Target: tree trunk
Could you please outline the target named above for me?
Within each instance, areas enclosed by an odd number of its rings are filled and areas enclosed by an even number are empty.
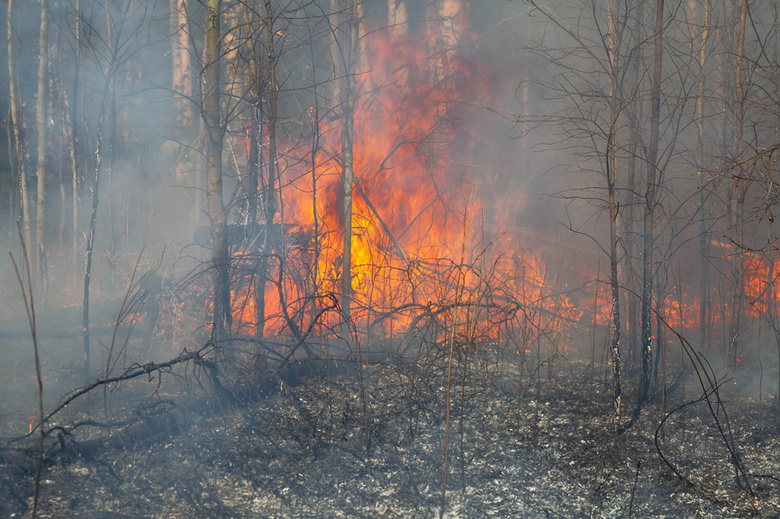
[[[328,13],[329,33],[329,48],[331,63],[333,68],[332,73],[332,77],[334,80],[330,82],[333,90],[331,100],[330,111],[336,110],[341,104],[341,87],[344,81],[345,71],[343,67],[343,56],[344,52],[339,41],[340,25],[340,16],[342,0],[330,0],[330,9]]]
[[[696,101],[697,151],[698,158],[697,173],[700,209],[699,234],[701,261],[700,300],[699,323],[700,347],[707,351],[707,347],[709,332],[708,311],[709,305],[708,280],[709,268],[709,236],[707,230],[707,202],[709,191],[704,181],[703,174],[705,167],[704,122],[704,98],[706,82],[707,46],[707,41],[709,37],[709,27],[710,5],[709,0],[703,0],[703,14],[701,38],[698,55],[699,67],[699,81]]]
[[[72,99],[71,98],[70,125],[70,146],[72,197],[72,242],[74,273],[79,257],[79,153],[79,113],[80,91],[81,48],[81,21],[80,0],[76,0],[75,8],[76,14],[74,33],[75,41],[75,56]]]
[[[354,178],[353,159],[353,135],[356,86],[354,67],[357,59],[358,37],[357,0],[351,0],[351,6],[346,12],[348,17],[347,24],[348,29],[345,51],[342,56],[345,72],[342,84],[343,106],[343,123],[341,133],[342,154],[341,159],[342,170],[341,211],[341,221],[343,228],[342,277],[341,281],[342,295],[341,301],[343,316],[347,324],[350,320],[352,299],[351,255],[352,239],[352,195]]]
[[[223,133],[221,125],[220,101],[220,18],[221,0],[208,0],[206,15],[206,27],[204,53],[203,104],[205,127],[206,151],[207,203],[212,235],[213,295],[213,335],[218,342],[229,338],[232,322],[230,302],[229,261],[226,216],[223,200],[222,175],[222,141]]]
[[[388,12],[388,26],[393,34],[400,35],[407,33],[408,13],[406,5],[406,0],[387,0]]]
[[[241,10],[242,22],[246,28],[245,37],[246,54],[249,67],[248,76],[248,82],[250,113],[248,133],[249,145],[246,172],[243,184],[243,188],[247,201],[247,233],[253,240],[257,233],[258,223],[258,207],[259,183],[261,164],[259,127],[263,124],[262,117],[261,80],[258,62],[258,55],[253,31],[249,30],[252,20],[247,4],[241,4]],[[259,272],[254,277],[255,338],[262,339],[263,335],[265,316],[264,310],[265,276]],[[260,258],[260,264],[265,265],[264,259]],[[261,254],[265,255],[265,251],[261,249]]]
[[[737,367],[739,351],[739,337],[745,290],[744,275],[745,271],[743,242],[744,232],[744,205],[748,186],[748,182],[739,179],[742,167],[737,165],[738,170],[734,172],[735,180],[734,190],[731,195],[730,205],[733,230],[733,241],[736,247],[732,268],[735,285],[730,314],[728,361],[733,370]],[[743,81],[744,62],[743,57],[748,0],[742,0],[741,4],[734,79],[735,83],[735,96],[734,161],[738,164],[742,155],[745,96]]]
[[[265,0],[264,5],[265,40],[261,44],[261,48],[258,53],[262,61],[258,62],[259,74],[263,80],[263,88],[262,92],[267,100],[267,121],[265,121],[263,100],[258,100],[256,125],[258,133],[258,140],[263,140],[259,127],[265,128],[268,133],[267,157],[264,162],[262,151],[258,150],[258,178],[265,230],[255,292],[258,333],[262,334],[265,318],[265,296],[266,284],[269,277],[269,259],[277,244],[277,233],[274,225],[277,209],[277,136],[279,87],[276,74],[277,58],[274,38],[276,31],[274,26],[275,16],[270,0]],[[266,164],[265,177],[263,175],[263,164]],[[280,261],[279,269],[283,268]]]
[[[105,73],[107,80],[107,105],[106,120],[103,125],[105,148],[104,158],[105,164],[105,175],[107,182],[106,205],[108,225],[108,285],[112,293],[116,291],[117,273],[117,256],[118,252],[117,238],[120,233],[117,229],[119,218],[115,213],[116,209],[116,196],[114,186],[114,173],[115,151],[117,147],[117,113],[115,89],[115,75],[118,65],[115,61],[115,44],[113,38],[112,20],[109,2],[106,1],[105,11],[106,17],[106,42],[111,60],[106,64]]]
[[[618,216],[618,203],[616,191],[617,147],[617,121],[619,112],[618,71],[619,50],[621,46],[621,38],[619,4],[611,0],[609,5],[610,43],[610,116],[606,154],[606,173],[610,220],[610,271],[612,314],[613,324],[611,348],[613,389],[613,408],[616,424],[622,409],[621,364],[620,343],[621,331],[619,269],[617,220]]]
[[[651,89],[650,140],[648,148],[644,218],[642,305],[642,377],[639,400],[640,406],[648,396],[652,373],[651,361],[652,357],[652,314],[654,225],[655,208],[657,201],[657,187],[661,175],[658,169],[658,154],[660,131],[660,91],[662,76],[662,62],[663,52],[662,41],[664,10],[664,0],[657,0],[654,34],[653,76]]]
[[[35,255],[38,259],[34,263],[38,268],[40,286],[45,294],[46,285],[45,281],[47,276],[45,270],[45,238],[46,192],[47,124],[47,97],[48,81],[47,77],[48,59],[48,0],[41,0],[41,13],[39,51],[38,85],[36,109],[37,113],[37,132],[38,136],[37,151],[37,197],[36,240]]]
[[[192,71],[190,49],[190,35],[188,29],[188,0],[170,0],[170,33],[172,45],[171,59],[172,73],[172,90],[180,96],[174,100],[176,118],[175,125],[182,128],[190,128],[193,124],[193,112],[191,98],[193,94]]]
[[[22,215],[24,234],[24,240],[28,247],[32,244],[31,227],[31,214],[27,181],[24,140],[22,134],[23,123],[19,97],[16,86],[16,77],[14,55],[13,32],[13,0],[9,0],[7,8],[7,51],[9,82],[9,103],[17,166],[20,203],[22,210]]]
[[[627,354],[626,363],[630,366],[635,365],[638,351],[637,344],[639,324],[639,299],[637,295],[636,278],[634,259],[636,240],[635,234],[636,208],[640,203],[636,194],[637,172],[639,168],[637,160],[641,142],[640,123],[643,117],[641,96],[635,95],[632,101],[631,112],[632,123],[630,128],[628,150],[626,202],[623,210],[624,214],[622,219],[625,223],[625,230],[623,234],[624,259],[625,269],[622,277],[623,281],[623,286],[629,288],[626,292],[627,303],[626,308]],[[642,68],[644,63],[643,46],[644,41],[642,28],[644,8],[640,2],[635,8],[636,12],[632,43],[633,47],[631,90],[632,95],[639,92],[642,75]]]

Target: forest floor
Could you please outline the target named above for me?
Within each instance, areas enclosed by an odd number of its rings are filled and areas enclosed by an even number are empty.
[[[59,414],[45,442],[38,517],[122,518],[127,517],[436,517],[441,506],[447,432],[446,395],[443,371],[427,377],[387,365],[372,370],[369,379],[368,420],[365,409],[365,371],[293,378],[267,385],[263,393],[222,396],[196,383],[192,375],[180,376],[173,390],[155,380],[136,383],[134,397],[96,391]],[[669,416],[658,402],[647,408],[638,423],[619,436],[614,432],[609,393],[603,381],[592,381],[587,363],[570,362],[553,381],[538,379],[529,388],[507,377],[476,377],[452,386],[447,487],[444,511],[446,517],[771,517],[780,516],[780,442],[775,403],[734,396],[727,401],[716,422],[704,403],[687,406]],[[35,434],[18,441],[0,443],[0,517],[30,517],[32,510],[38,441]],[[747,476],[736,477],[734,455]],[[735,449],[730,453],[717,424]],[[698,397],[691,384],[688,401]]]

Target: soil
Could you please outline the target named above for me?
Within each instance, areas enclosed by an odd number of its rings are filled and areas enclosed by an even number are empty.
[[[615,430],[630,419],[630,404],[619,424],[614,422],[609,387],[594,376],[587,362],[571,361],[551,378],[521,376],[475,368],[463,383],[462,373],[451,382],[449,432],[445,370],[421,371],[410,365],[378,364],[369,370],[367,387],[365,369],[300,371],[216,391],[192,370],[139,381],[105,391],[96,390],[68,406],[47,426],[37,514],[41,517],[119,518],[124,517],[433,517],[439,515],[446,466],[445,517],[775,517],[780,515],[780,444],[776,402],[729,395],[715,422],[704,401],[670,412],[684,401],[679,391],[645,408],[638,422],[620,435]],[[0,517],[32,516],[38,439],[35,433],[20,439],[4,438],[0,455]],[[699,396],[691,385],[685,402],[695,401]]]

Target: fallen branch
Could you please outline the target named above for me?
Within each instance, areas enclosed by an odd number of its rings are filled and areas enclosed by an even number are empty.
[[[215,346],[212,342],[208,341],[205,345],[192,352],[185,351],[175,358],[162,363],[149,362],[148,364],[132,366],[126,369],[120,376],[99,379],[90,384],[75,390],[64,398],[56,408],[43,418],[41,422],[32,427],[29,433],[23,436],[10,440],[6,446],[28,437],[50,420],[55,415],[76,399],[99,387],[136,378],[156,372],[161,372],[177,364],[194,360],[195,362],[208,365],[211,362],[203,357],[203,352]]]

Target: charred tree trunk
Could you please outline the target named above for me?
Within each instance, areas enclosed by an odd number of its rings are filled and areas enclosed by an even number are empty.
[[[262,123],[261,88],[262,80],[258,63],[258,52],[256,39],[251,28],[252,19],[247,4],[241,4],[241,11],[242,21],[246,29],[245,42],[248,65],[248,82],[250,114],[248,131],[249,145],[246,171],[243,188],[247,201],[247,217],[248,235],[254,238],[257,234],[258,222],[258,207],[259,185],[261,170],[260,141],[260,127]],[[255,336],[259,341],[263,336],[265,318],[264,311],[265,276],[258,272],[254,280]],[[261,257],[261,265],[267,265]]]
[[[650,139],[648,150],[644,218],[642,305],[642,377],[637,411],[648,396],[652,374],[652,307],[653,285],[654,219],[657,200],[657,188],[661,175],[658,163],[658,154],[660,131],[660,91],[662,76],[662,62],[663,52],[662,41],[664,10],[664,0],[657,0],[654,34],[653,76],[651,90]]]
[[[618,202],[616,190],[617,166],[617,121],[619,112],[618,71],[619,50],[621,46],[622,32],[620,22],[619,5],[611,1],[609,11],[611,39],[610,70],[610,115],[606,154],[606,175],[609,204],[610,226],[610,271],[612,316],[613,324],[611,350],[613,389],[613,409],[616,420],[620,417],[622,406],[621,356],[620,349],[621,330],[619,269],[617,220],[618,216]]]
[[[637,346],[639,333],[639,299],[636,284],[637,273],[634,263],[634,257],[636,242],[636,208],[639,204],[636,193],[638,155],[641,141],[640,126],[643,117],[642,102],[640,96],[635,96],[632,102],[631,111],[631,124],[629,136],[627,173],[628,179],[626,194],[626,206],[624,212],[625,229],[623,235],[623,246],[625,253],[624,265],[623,286],[629,288],[626,292],[627,303],[626,307],[627,355],[626,363],[630,366],[635,366],[638,350]],[[633,34],[633,48],[631,88],[632,94],[639,91],[644,61],[643,50],[643,32],[642,28],[644,7],[641,3],[636,6],[635,23]]]
[[[203,118],[205,123],[207,195],[208,214],[211,226],[213,248],[212,253],[213,283],[213,335],[218,342],[229,338],[232,323],[230,301],[229,260],[226,214],[223,201],[222,176],[222,133],[220,107],[220,18],[221,0],[207,0],[204,58],[203,89]]]
[[[274,40],[276,32],[274,24],[276,16],[270,1],[266,0],[264,4],[264,21],[265,35],[258,53],[261,59],[258,73],[263,81],[263,92],[267,99],[267,121],[264,113],[266,108],[259,99],[255,112],[258,141],[265,139],[260,130],[261,126],[267,131],[268,141],[266,161],[264,161],[262,151],[258,150],[258,177],[265,230],[262,250],[255,289],[256,311],[258,334],[262,334],[265,318],[265,293],[269,275],[269,259],[277,244],[277,233],[274,227],[277,209],[277,137],[279,88],[276,68],[278,58]]]
[[[731,308],[729,334],[728,361],[732,369],[736,369],[739,352],[739,338],[745,291],[744,280],[745,275],[743,240],[744,234],[744,206],[748,186],[748,182],[740,179],[742,166],[738,164],[742,154],[745,95],[743,81],[744,60],[743,58],[746,20],[747,16],[748,0],[742,0],[740,11],[734,81],[735,81],[735,99],[734,160],[739,171],[735,171],[735,183],[730,203],[733,231],[733,241],[736,247],[732,267],[735,286]]]
[[[241,4],[241,15],[245,30],[246,57],[248,66],[248,83],[250,114],[250,119],[248,131],[249,144],[246,171],[242,186],[246,199],[248,234],[253,237],[257,226],[258,208],[257,198],[258,194],[259,152],[258,131],[260,108],[260,78],[258,72],[254,35],[251,29],[251,18],[247,4]]]
[[[709,37],[709,28],[710,6],[709,0],[704,0],[702,5],[703,13],[701,39],[698,55],[699,69],[699,80],[696,101],[697,147],[698,162],[697,173],[700,209],[699,232],[699,243],[701,258],[700,303],[699,322],[700,346],[705,349],[708,343],[709,331],[708,315],[709,303],[708,285],[709,281],[709,238],[707,230],[707,203],[709,191],[703,177],[703,171],[705,167],[704,122],[704,98],[706,82],[707,48],[707,41]]]
[[[85,262],[83,292],[82,321],[82,326],[84,353],[83,377],[85,383],[89,383],[90,359],[91,354],[90,347],[90,327],[89,323],[90,307],[90,291],[93,253],[97,222],[97,213],[99,202],[99,189],[101,173],[104,142],[103,127],[105,116],[108,88],[106,88],[101,109],[101,115],[98,123],[96,149],[96,158],[94,182],[92,189],[92,201],[90,222],[87,235],[87,240],[85,248]]]

